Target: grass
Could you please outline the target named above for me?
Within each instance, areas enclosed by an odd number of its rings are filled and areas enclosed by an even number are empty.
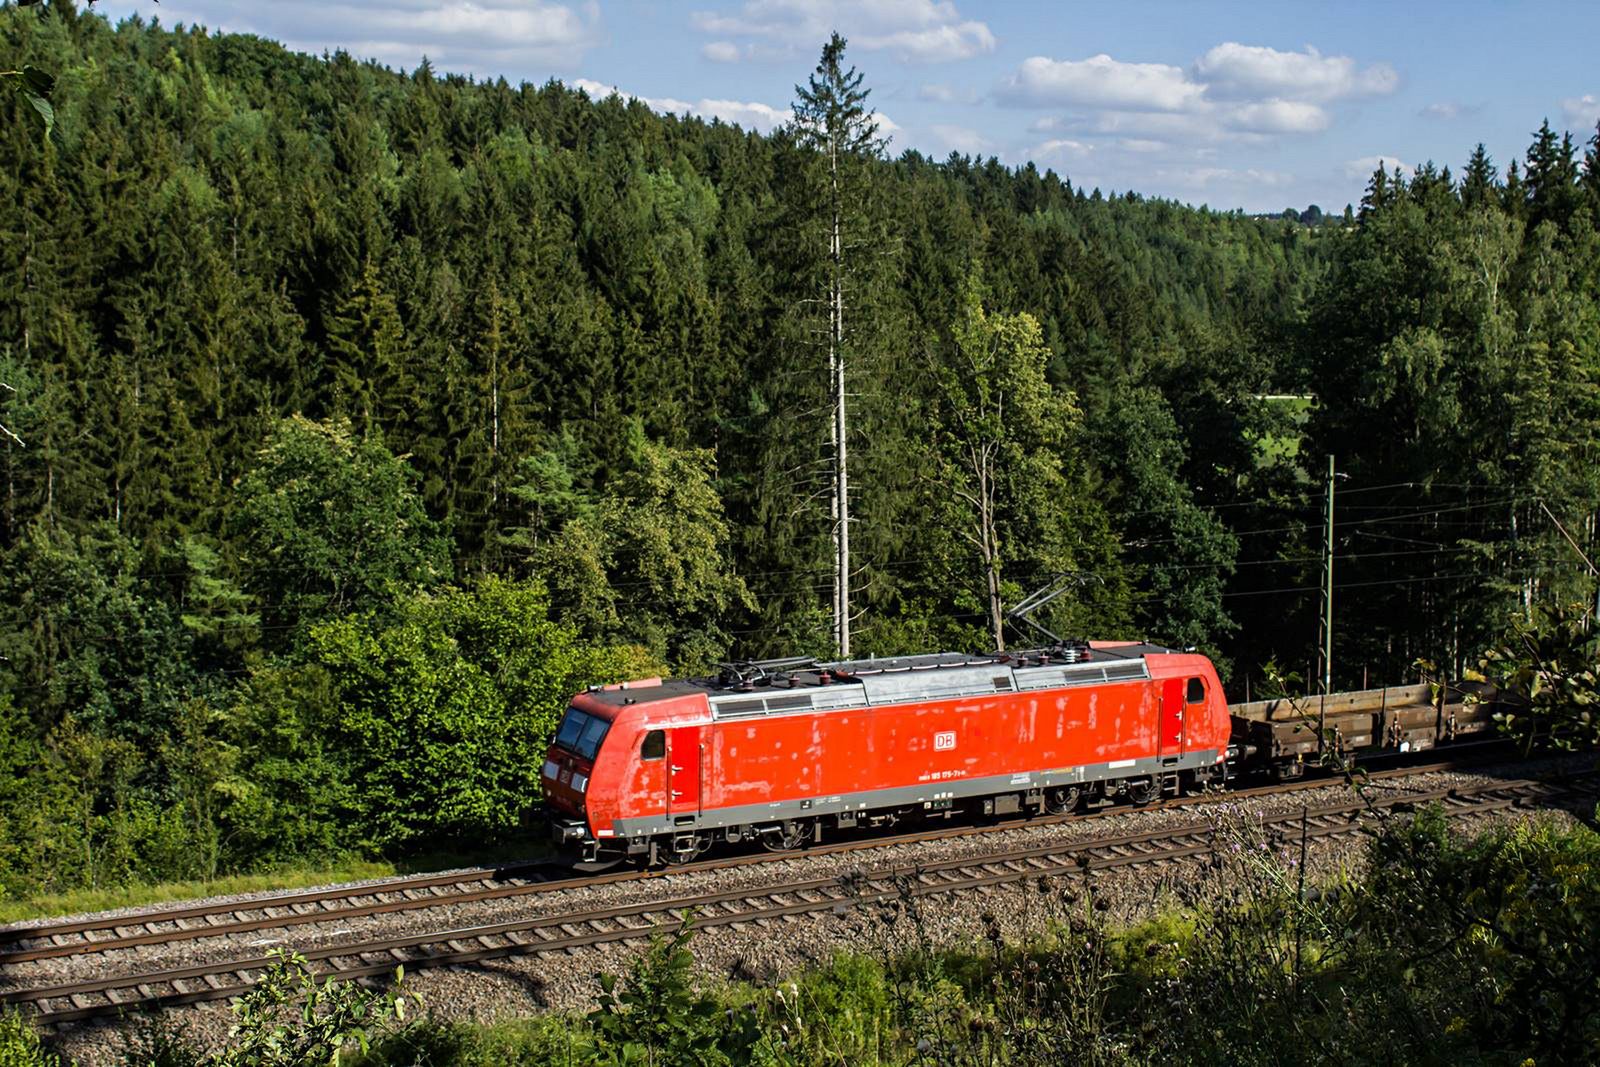
[[[137,884],[123,887],[73,890],[16,900],[0,901],[0,922],[8,923],[63,915],[166,903],[202,897],[310,887],[326,884],[392,876],[402,872],[391,862],[354,860],[346,863],[203,880],[170,882],[151,885]]]
[[[0,900],[0,923],[12,923],[81,913],[160,904],[215,896],[295,889],[465,867],[484,866],[543,858],[549,851],[544,845],[518,842],[496,849],[463,854],[445,851],[425,853],[403,860],[367,859],[357,858],[258,873],[230,875],[209,880],[192,880],[98,888],[77,889],[12,900]]]

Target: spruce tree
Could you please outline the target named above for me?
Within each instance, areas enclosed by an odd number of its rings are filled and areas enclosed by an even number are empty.
[[[1481,141],[1474,150],[1463,173],[1460,190],[1462,204],[1469,209],[1488,203],[1495,190],[1498,179],[1498,171]]]
[[[1524,176],[1531,228],[1547,220],[1562,229],[1567,228],[1578,203],[1578,170],[1574,146],[1570,133],[1564,133],[1558,139],[1547,120],[1541,126],[1528,150]]]
[[[879,125],[866,102],[871,90],[861,88],[865,75],[843,65],[847,41],[835,31],[823,49],[817,68],[805,86],[796,85],[793,128],[798,143],[822,155],[826,166],[828,234],[826,304],[828,311],[827,344],[830,391],[833,466],[830,511],[834,549],[834,635],[839,655],[849,658],[851,626],[851,576],[849,474],[848,460],[850,436],[847,415],[847,367],[853,326],[847,322],[847,313],[855,311],[847,297],[853,256],[850,217],[858,209],[849,202],[859,198],[858,186],[871,173],[861,162],[878,157],[887,141],[878,136]]]
[[[1595,225],[1600,228],[1600,121],[1597,121],[1596,130],[1589,140],[1583,162],[1582,183],[1587,195],[1590,209],[1594,216]]]

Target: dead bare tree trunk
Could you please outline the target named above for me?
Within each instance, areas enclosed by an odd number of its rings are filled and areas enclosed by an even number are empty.
[[[830,258],[831,277],[829,355],[831,386],[834,394],[833,415],[834,474],[832,509],[834,550],[834,634],[840,657],[850,657],[850,566],[848,452],[844,355],[842,347],[844,331],[843,267],[838,145],[836,139],[830,142],[831,227]]]

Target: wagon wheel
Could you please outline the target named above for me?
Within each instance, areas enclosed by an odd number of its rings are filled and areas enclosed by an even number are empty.
[[[791,851],[801,848],[810,837],[810,827],[808,823],[798,820],[785,820],[777,833],[765,833],[761,835],[762,844],[768,851],[779,852]]]
[[[1076,785],[1069,785],[1046,790],[1044,797],[1044,805],[1047,812],[1053,815],[1062,815],[1067,814],[1075,810],[1081,798],[1081,788]]]
[[[1179,775],[1179,783],[1183,795],[1190,796],[1202,795],[1209,790],[1225,787],[1227,782],[1227,766],[1221,762],[1207,767],[1202,767],[1195,770],[1189,775]]]
[[[1144,805],[1152,803],[1160,797],[1161,787],[1158,778],[1153,775],[1146,779],[1130,781],[1127,790],[1128,795],[1132,803],[1136,805]]]

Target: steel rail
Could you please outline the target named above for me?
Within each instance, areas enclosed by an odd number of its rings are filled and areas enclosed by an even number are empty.
[[[43,940],[51,943],[0,953],[0,966],[155,945],[349,920],[449,905],[491,901],[691,873],[722,870],[880,848],[987,835],[1032,827],[1092,821],[1102,816],[1216,803],[1220,795],[1202,793],[1135,806],[1108,803],[1101,808],[1058,816],[1025,816],[984,825],[960,825],[840,841],[781,853],[759,853],[709,859],[658,869],[595,873],[415,897],[412,891],[521,877],[536,870],[558,869],[556,864],[533,862],[350,886],[322,891],[316,889],[225,904],[202,905],[41,925],[0,928],[0,945]],[[1469,757],[1365,772],[1369,782],[1482,766],[1483,757]],[[1314,776],[1228,791],[1225,798],[1269,797],[1337,784],[1334,776]],[[373,896],[375,902],[328,908],[326,904]],[[320,905],[317,910],[274,915],[274,911],[307,905]],[[204,926],[178,926],[179,920],[205,919]],[[66,934],[78,934],[80,941],[59,942]],[[118,930],[143,928],[145,933],[121,934]],[[98,931],[112,931],[113,937],[92,937]],[[163,923],[174,923],[175,929],[153,929]],[[210,921],[230,914],[233,921]],[[377,899],[399,893],[400,899]]]
[[[413,897],[413,891],[522,878],[537,871],[561,869],[554,863],[529,862],[323,890],[311,890],[220,904],[200,905],[60,923],[0,928],[0,945],[46,940],[50,943],[0,952],[0,967],[57,958],[325,923],[452,905],[497,900],[692,873],[966,837],[977,837],[1028,827],[1050,826],[1136,811],[1154,811],[1217,802],[1216,793],[1166,799],[1139,807],[1115,803],[1082,813],[1020,817],[984,825],[962,825],[846,840],[787,852],[761,853],[699,861],[660,869],[587,874]],[[1326,787],[1338,781],[1330,776],[1317,776],[1229,791],[1225,797],[1244,799]],[[1481,756],[1457,757],[1447,761],[1367,772],[1368,780],[1379,781],[1482,765]],[[372,897],[374,902],[333,908],[328,904]],[[274,915],[274,911],[312,905],[319,910]],[[176,925],[191,918],[205,921],[205,926]],[[92,934],[111,930],[113,937],[94,938]],[[81,940],[61,942],[60,937],[77,934]],[[156,930],[156,925],[174,923],[174,929]],[[140,928],[143,933],[123,934],[119,931]],[[233,916],[232,921],[212,922],[221,916]]]
[[[1027,879],[1189,859],[1215,850],[1216,823],[1206,821],[1109,837],[1035,844],[977,857],[954,858],[927,864],[902,864],[837,876],[803,879],[770,886],[636,902],[616,906],[310,950],[302,954],[324,976],[345,979],[368,978],[391,973],[398,964],[412,969],[469,963],[510,956],[571,951],[592,945],[639,940],[680,923],[691,911],[698,927],[755,924],[808,913],[842,911],[891,900],[989,887]],[[35,1005],[37,1022],[53,1026],[94,1018],[239,996],[275,958],[264,956],[145,973],[114,976],[2,993],[0,1003]],[[1443,801],[1448,817],[1470,817],[1576,793],[1581,780],[1598,776],[1592,772],[1556,782],[1533,779],[1437,790],[1321,806],[1253,818],[1255,826],[1275,830],[1286,844],[1301,835],[1317,839],[1358,831],[1369,814]]]

